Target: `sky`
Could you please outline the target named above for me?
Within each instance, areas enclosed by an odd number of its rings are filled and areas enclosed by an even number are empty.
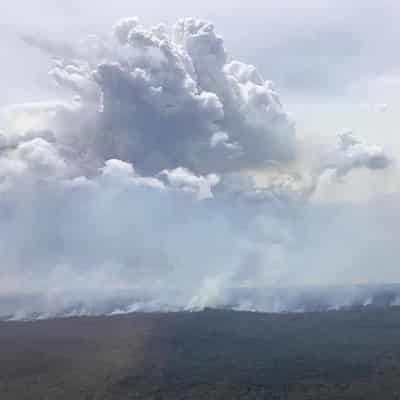
[[[22,35],[56,36],[64,40],[107,31],[117,19],[131,15],[138,16],[145,24],[155,24],[161,22],[173,23],[180,17],[193,16],[208,19],[215,23],[224,39],[229,53],[256,66],[265,77],[277,85],[289,111],[295,114],[298,127],[306,134],[332,134],[341,129],[350,127],[368,136],[385,135],[391,146],[399,147],[396,131],[400,57],[396,51],[396,39],[400,32],[396,21],[400,12],[399,3],[393,0],[342,1],[310,0],[259,1],[249,0],[244,7],[240,1],[171,1],[164,5],[152,0],[146,2],[122,0],[113,1],[112,7],[106,0],[80,2],[76,0],[65,2],[44,0],[39,3],[26,0],[11,1],[0,4],[0,24],[2,47],[5,54],[2,68],[7,72],[7,79],[0,82],[1,95],[0,104],[4,104],[39,99],[42,94],[51,96],[53,89],[47,79],[48,60],[36,51],[23,44],[18,38]],[[314,118],[303,117],[311,109],[316,110]],[[30,69],[25,68],[24,62],[29,57]]]
[[[396,49],[399,28],[400,4],[394,0],[334,1],[322,0],[240,1],[170,1],[164,4],[153,0],[43,1],[14,0],[0,3],[0,47],[3,52],[0,85],[0,205],[0,249],[4,262],[0,269],[0,294],[96,291],[122,289],[160,293],[152,301],[199,306],[222,302],[231,287],[392,283],[400,281],[396,264],[400,255],[394,239],[398,235],[399,157],[398,120],[400,113],[400,57]],[[183,296],[172,295],[179,287]]]

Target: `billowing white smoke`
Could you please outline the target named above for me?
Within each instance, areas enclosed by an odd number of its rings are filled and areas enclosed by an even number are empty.
[[[378,228],[372,233],[364,231],[363,215],[370,215],[369,210],[358,208],[356,218],[346,206],[313,204],[307,197],[315,186],[308,184],[293,185],[293,177],[284,174],[268,186],[259,187],[251,175],[264,175],[277,166],[290,170],[297,161],[297,147],[293,124],[287,116],[271,83],[263,80],[255,68],[237,61],[229,61],[223,45],[212,24],[192,19],[181,20],[171,30],[162,25],[147,30],[135,19],[125,19],[116,24],[111,35],[102,38],[93,36],[73,47],[36,39],[29,42],[52,54],[56,61],[51,73],[57,83],[75,94],[71,102],[43,103],[11,106],[1,111],[3,132],[0,137],[0,291],[8,300],[22,294],[30,297],[41,293],[41,300],[23,302],[4,301],[1,315],[54,315],[66,310],[70,313],[110,312],[114,310],[199,308],[209,305],[233,304],[252,309],[251,300],[231,288],[254,287],[312,283],[336,283],[338,270],[352,275],[342,283],[375,280],[375,264],[369,263],[367,277],[359,272],[364,266],[366,247],[375,253],[368,258],[374,261],[386,259],[386,250],[380,246],[392,232]],[[321,164],[312,180],[317,183],[320,172],[330,169],[342,177],[355,168],[384,169],[391,163],[381,148],[364,145],[348,133],[340,136],[340,145],[330,160]],[[394,217],[384,212],[376,215],[377,222],[392,223]],[[339,237],[351,241],[356,234],[357,239],[352,248],[338,242]],[[348,229],[349,217],[358,223]],[[349,271],[349,255],[354,269]]]

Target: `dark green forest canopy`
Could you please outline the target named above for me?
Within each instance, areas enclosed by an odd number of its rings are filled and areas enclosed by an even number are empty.
[[[400,307],[381,310],[358,310],[334,312],[279,315],[210,310],[197,313],[135,314],[110,318],[79,318],[30,322],[3,322],[0,327],[0,387],[1,399],[9,400],[40,399],[210,399],[361,399],[395,399],[400,390]]]

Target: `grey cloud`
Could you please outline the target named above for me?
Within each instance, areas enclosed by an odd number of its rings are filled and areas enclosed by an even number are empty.
[[[165,168],[169,169],[184,166],[200,173],[223,172],[248,168],[260,168],[272,161],[287,162],[295,157],[295,139],[294,126],[287,116],[271,83],[263,80],[254,67],[235,61],[228,63],[222,38],[217,35],[213,25],[207,22],[190,19],[181,20],[173,27],[171,35],[163,25],[146,30],[136,19],[125,19],[114,27],[114,35],[97,47],[102,49],[98,54],[86,52],[83,46],[76,52],[73,60],[63,59],[57,62],[51,73],[58,83],[78,95],[83,108],[88,106],[97,107],[99,111],[88,118],[86,137],[92,135],[91,145],[97,147],[96,154],[101,154],[103,159],[118,158],[135,163],[136,168],[145,173],[155,173]],[[209,145],[217,132],[226,132],[230,139],[222,146]],[[66,136],[73,136],[67,132],[70,124],[66,121],[67,126],[57,129],[66,131]],[[82,116],[78,114],[75,118],[82,120]]]
[[[338,151],[332,155],[333,160],[326,163],[325,168],[333,168],[338,176],[343,176],[347,174],[353,169],[362,168],[373,170],[386,169],[393,161],[391,158],[382,147],[365,143],[358,139],[350,130],[346,130],[338,135]]]
[[[32,35],[21,35],[21,40],[26,44],[38,48],[42,51],[48,54],[52,55],[56,55],[65,57],[74,58],[75,52],[71,44],[66,43],[62,43],[59,41],[54,41],[48,38],[42,37],[36,37]]]

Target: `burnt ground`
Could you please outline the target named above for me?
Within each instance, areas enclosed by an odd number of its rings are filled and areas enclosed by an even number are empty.
[[[283,315],[210,310],[198,313],[138,314],[110,317],[77,318],[29,322],[0,322],[0,400],[64,400],[196,399],[400,399],[400,307],[379,310],[361,310]]]

